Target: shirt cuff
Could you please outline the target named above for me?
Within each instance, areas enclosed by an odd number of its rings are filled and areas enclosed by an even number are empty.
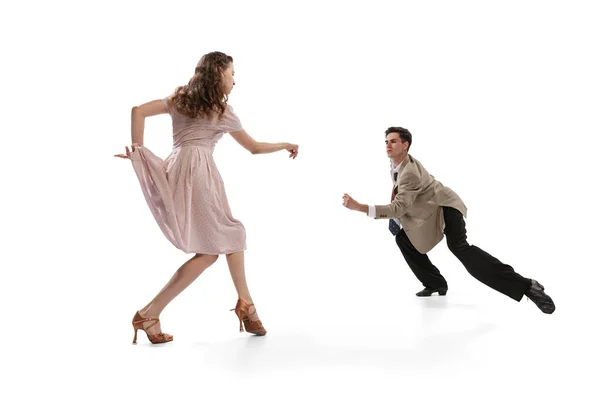
[[[376,214],[376,210],[375,206],[369,205],[368,206],[368,217],[370,217],[375,218]]]

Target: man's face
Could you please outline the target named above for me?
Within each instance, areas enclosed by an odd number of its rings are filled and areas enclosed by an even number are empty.
[[[402,156],[402,154],[406,152],[408,147],[408,142],[401,143],[400,134],[396,132],[390,132],[386,137],[386,142],[385,140],[386,146],[387,156],[392,159],[396,159]]]

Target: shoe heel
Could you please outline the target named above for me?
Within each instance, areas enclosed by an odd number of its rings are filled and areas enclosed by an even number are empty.
[[[234,311],[239,320],[240,325],[239,326],[239,332],[243,332],[243,329],[242,318],[238,313],[236,309],[232,309],[229,311]]]
[[[441,290],[438,292],[440,296],[445,296],[447,292],[447,288],[446,290]]]
[[[136,345],[137,343],[137,333],[138,329],[134,327],[134,336],[132,344]]]
[[[244,332],[243,324],[242,321],[242,317],[236,313],[237,317],[238,315],[239,323],[239,332]]]

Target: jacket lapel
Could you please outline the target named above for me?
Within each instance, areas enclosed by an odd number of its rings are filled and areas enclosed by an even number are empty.
[[[395,193],[397,193],[397,189],[400,176],[403,170],[410,160],[409,159],[410,155],[407,155],[403,161],[401,163],[398,169],[398,174],[394,183],[394,189]]]

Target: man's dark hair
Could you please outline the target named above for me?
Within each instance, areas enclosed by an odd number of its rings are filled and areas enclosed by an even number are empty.
[[[407,142],[408,142],[408,146],[407,151],[409,150],[412,143],[412,135],[407,129],[400,127],[389,127],[385,132],[385,134],[386,138],[389,133],[399,133],[402,143]]]

